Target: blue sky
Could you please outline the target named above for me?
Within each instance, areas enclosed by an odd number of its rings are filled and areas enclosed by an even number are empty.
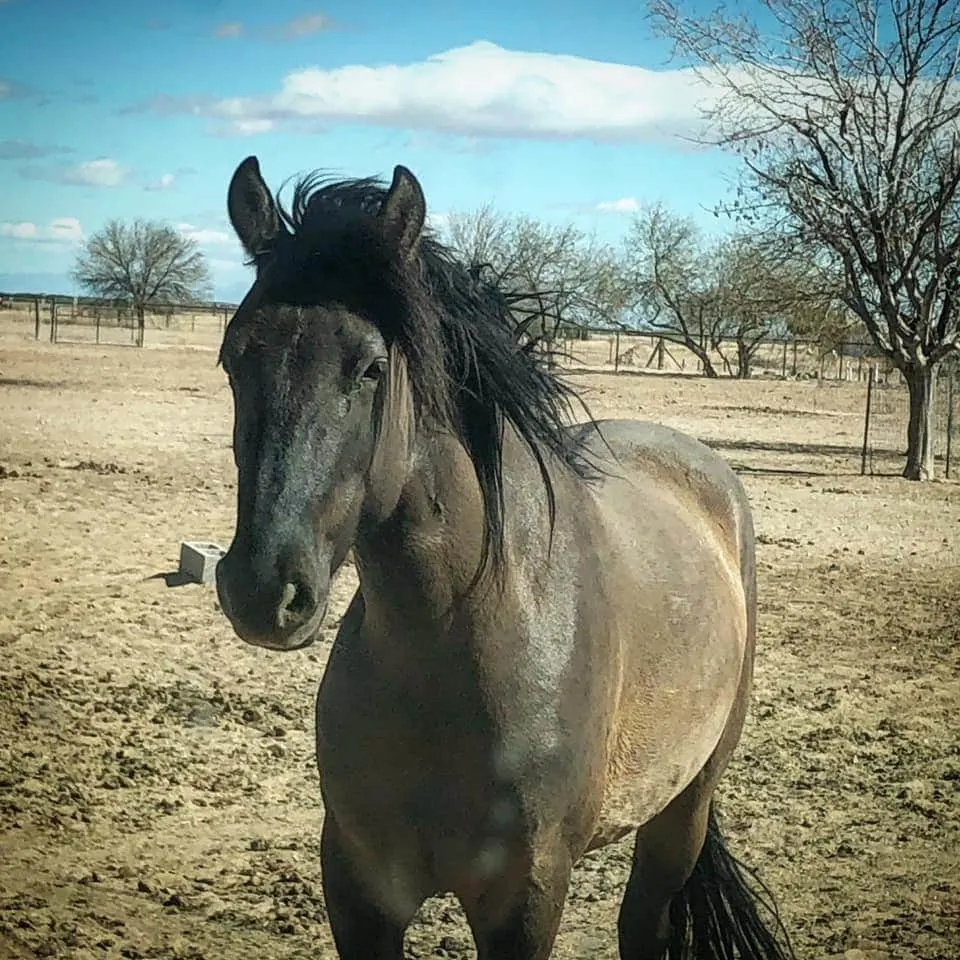
[[[395,163],[406,163],[422,181],[433,221],[492,202],[498,209],[555,222],[571,221],[612,241],[622,234],[638,205],[659,200],[717,230],[708,208],[726,194],[734,161],[711,150],[696,150],[681,138],[697,128],[705,89],[692,75],[669,64],[669,46],[653,38],[643,3],[612,0],[603,5],[542,0],[434,0],[406,3],[332,0],[321,6],[299,0],[169,0],[162,6],[107,0],[0,0],[0,289],[74,292],[68,275],[79,242],[111,218],[147,217],[167,220],[198,241],[210,260],[218,299],[236,300],[250,281],[225,216],[225,191],[234,168],[247,154],[256,154],[270,186],[317,167],[347,176],[389,176]]]

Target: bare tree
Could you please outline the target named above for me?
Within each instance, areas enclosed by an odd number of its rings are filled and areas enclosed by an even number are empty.
[[[736,375],[742,379],[750,376],[754,357],[762,344],[773,337],[804,336],[817,341],[823,354],[839,347],[858,322],[842,302],[837,277],[800,254],[781,238],[742,232],[719,242],[716,249],[716,309],[721,318],[717,330],[719,337],[716,348],[728,370],[732,367],[726,355],[726,342],[733,342],[736,352]]]
[[[633,216],[624,245],[635,297],[634,312],[639,323],[661,334],[665,339],[683,346],[699,359],[706,377],[719,376],[710,353],[722,329],[723,318],[715,309],[715,266],[711,252],[705,247],[695,222],[670,212],[663,204],[656,204]]]
[[[85,242],[77,258],[73,271],[74,279],[94,296],[129,302],[137,319],[137,344],[143,346],[146,308],[154,303],[189,303],[209,294],[210,280],[206,260],[194,241],[167,224],[137,220],[127,224],[113,219]]]
[[[845,343],[854,342],[860,343],[871,342],[869,335],[859,320],[840,299],[818,298],[801,299],[792,305],[785,318],[788,331],[794,338],[815,341],[821,356],[841,350]]]
[[[780,298],[789,294],[763,249],[746,235],[721,241],[715,250],[716,288],[714,292],[714,308],[718,321],[714,326],[715,346],[728,372],[744,380],[751,376],[753,359],[761,345],[784,326],[779,320]],[[726,349],[727,343],[733,343],[736,353],[735,370],[728,357]]]
[[[753,224],[791,232],[816,258],[833,261],[843,274],[845,304],[863,322],[879,349],[900,369],[909,388],[908,454],[903,476],[920,481],[934,474],[933,405],[937,369],[944,360],[960,351],[960,5],[953,0],[760,0],[776,33],[762,32],[758,24],[720,12],[705,18],[700,10],[682,10],[673,0],[651,0],[651,12],[659,31],[673,38],[680,52],[706,68],[703,75],[724,93],[709,113],[717,142],[740,153],[746,172],[731,212]]]
[[[597,241],[571,225],[555,226],[524,216],[516,217],[500,215],[488,204],[473,212],[452,214],[447,229],[452,247],[470,264],[486,267],[503,287],[514,294],[513,308],[518,314],[551,319],[554,327],[618,324],[629,300],[624,278],[622,261],[615,249]]]

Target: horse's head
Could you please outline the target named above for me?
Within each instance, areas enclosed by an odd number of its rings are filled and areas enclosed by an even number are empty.
[[[385,337],[391,310],[398,310],[384,277],[403,272],[418,242],[426,214],[423,194],[413,175],[400,166],[376,211],[349,211],[331,200],[318,211],[299,210],[299,217],[310,217],[310,230],[290,231],[262,177],[255,157],[238,166],[228,190],[230,220],[243,246],[257,266],[257,278],[225,332],[221,357],[234,397],[234,455],[239,477],[235,537],[217,569],[218,594],[224,611],[242,640],[272,649],[295,650],[313,641],[325,614],[331,576],[347,556],[362,523],[380,521],[394,510],[410,468],[413,413],[403,353]]]

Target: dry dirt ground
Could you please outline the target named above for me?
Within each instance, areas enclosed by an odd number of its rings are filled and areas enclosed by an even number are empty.
[[[311,745],[312,702],[338,618],[356,584],[351,567],[341,571],[324,639],[307,651],[284,656],[247,647],[234,637],[209,586],[167,586],[182,539],[231,540],[234,504],[229,395],[211,349],[33,345],[18,335],[0,339],[0,958],[154,958],[158,960],[334,959],[320,886],[318,839],[322,814]],[[731,846],[774,890],[799,958],[955,960],[960,957],[960,486],[952,483],[908,484],[893,475],[900,460],[889,457],[890,477],[857,476],[863,385],[772,381],[744,382],[593,373],[575,377],[597,415],[644,416],[684,428],[718,447],[741,472],[755,508],[760,544],[760,644],[755,693],[746,735],[718,795]],[[630,854],[627,841],[585,858],[576,871],[554,957],[615,958],[615,916]],[[427,903],[408,936],[409,957],[471,957],[474,950],[457,905],[442,899]]]

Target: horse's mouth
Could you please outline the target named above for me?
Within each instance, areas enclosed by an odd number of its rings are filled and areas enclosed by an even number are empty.
[[[292,652],[302,650],[310,646],[317,640],[328,609],[328,603],[324,601],[323,606],[319,605],[309,619],[298,626],[288,634],[282,637],[258,636],[239,636],[248,644],[277,652]]]

